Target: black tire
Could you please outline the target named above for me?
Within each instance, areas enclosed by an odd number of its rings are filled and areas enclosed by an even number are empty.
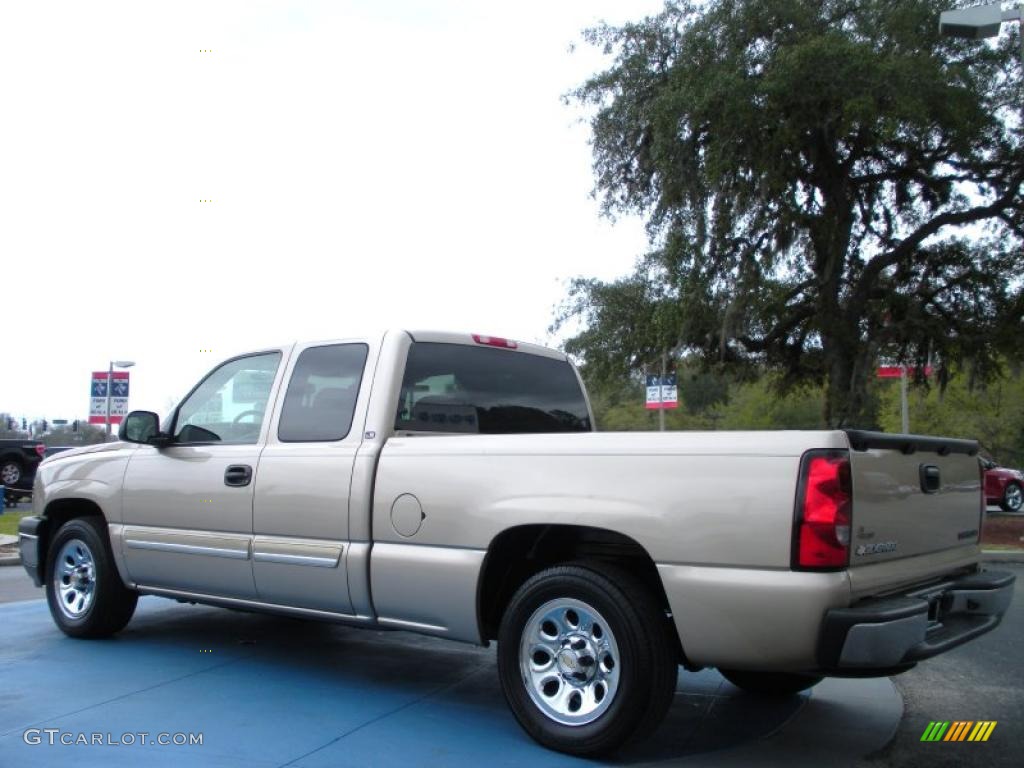
[[[638,739],[653,731],[662,721],[673,699],[678,671],[678,659],[672,625],[659,602],[642,583],[626,571],[611,565],[584,562],[552,567],[531,577],[514,594],[502,617],[497,654],[499,677],[507,702],[522,728],[543,746],[569,754],[587,756],[607,754],[631,740]],[[541,607],[560,600],[576,601],[594,610],[607,626],[597,637],[604,635],[617,646],[615,689],[591,721],[581,724],[565,724],[557,721],[532,700],[525,673],[520,665],[520,646],[528,624]],[[552,676],[561,676],[572,701],[573,684],[561,671],[561,652],[549,659]],[[586,656],[570,668],[586,672],[590,667],[603,671],[606,660],[586,663]]]
[[[78,638],[98,638],[110,636],[121,630],[130,620],[137,604],[137,594],[124,586],[115,565],[104,520],[97,517],[74,518],[62,525],[49,544],[46,565],[46,595],[52,617],[59,628],[67,635]]]
[[[1003,511],[1010,512],[1019,512],[1024,504],[1024,493],[1020,484],[1012,480],[1005,486],[1003,495],[1000,500],[999,505]]]
[[[24,467],[18,460],[10,458],[5,458],[0,463],[0,485],[12,488],[18,485],[24,476]]]
[[[823,678],[819,676],[808,675],[793,673],[722,669],[718,671],[731,683],[745,692],[760,696],[770,696],[777,697],[790,696],[817,685]]]

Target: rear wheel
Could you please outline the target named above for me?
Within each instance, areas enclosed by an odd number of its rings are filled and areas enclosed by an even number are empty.
[[[1011,512],[1019,512],[1024,504],[1024,492],[1022,492],[1022,487],[1018,482],[1011,481],[1005,487],[1003,496],[1000,502],[1000,506],[1004,511]]]
[[[106,637],[122,629],[133,616],[138,595],[124,586],[116,569],[105,526],[101,519],[93,517],[71,519],[58,530],[48,547],[46,594],[51,614],[58,627],[72,637],[91,638]]]
[[[823,678],[819,676],[806,675],[794,673],[772,672],[765,672],[742,670],[719,669],[720,673],[731,683],[746,692],[762,696],[789,696],[810,688],[819,683]]]
[[[503,692],[517,720],[532,737],[546,747],[576,755],[595,755],[610,752],[629,740],[650,733],[663,719],[674,694],[678,665],[667,617],[645,586],[624,570],[601,564],[583,563],[550,568],[529,579],[514,595],[504,615],[499,629],[498,666]]]
[[[17,461],[13,459],[4,459],[0,466],[0,484],[9,487],[15,487],[21,480],[24,473],[22,465]]]

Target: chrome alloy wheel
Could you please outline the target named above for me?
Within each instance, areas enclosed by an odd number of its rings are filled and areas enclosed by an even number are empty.
[[[1021,486],[1013,482],[1005,488],[1005,502],[1010,511],[1018,511],[1024,504],[1024,492],[1022,492]]]
[[[4,486],[12,486],[18,483],[21,478],[21,468],[15,463],[9,462],[0,467],[0,480]]]
[[[55,561],[54,572],[54,581],[58,591],[60,610],[70,619],[80,619],[90,608],[94,600],[96,588],[96,569],[93,554],[87,545],[80,539],[70,539],[63,546]]]
[[[582,601],[568,598],[559,598],[543,603],[526,622],[520,643],[519,657],[522,679],[532,701],[547,717],[563,725],[578,726],[593,722],[606,711],[614,699],[620,675],[618,647],[608,623],[598,611]]]

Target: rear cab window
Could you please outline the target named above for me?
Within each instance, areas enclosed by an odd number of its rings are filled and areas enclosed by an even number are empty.
[[[577,375],[569,362],[522,352],[449,343],[414,342],[409,351],[401,389],[395,429],[401,432],[493,434],[590,432],[592,428],[587,403]]]

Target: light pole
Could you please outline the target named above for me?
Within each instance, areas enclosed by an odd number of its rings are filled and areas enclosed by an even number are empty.
[[[908,391],[908,372],[906,364],[900,365],[901,393],[901,434],[909,434],[909,414]]]
[[[106,392],[106,431],[108,438],[111,434],[111,407],[112,385],[113,371],[115,367],[122,368],[129,368],[135,365],[134,361],[120,360],[118,361],[110,361],[108,369]]]
[[[982,39],[998,36],[1002,23],[1015,21],[1024,23],[1024,8],[1020,7],[1003,11],[1000,2],[989,4],[954,10],[943,11],[940,15],[939,33],[946,36],[973,39]],[[1024,67],[1024,30],[1022,30],[1022,41],[1021,60]]]

